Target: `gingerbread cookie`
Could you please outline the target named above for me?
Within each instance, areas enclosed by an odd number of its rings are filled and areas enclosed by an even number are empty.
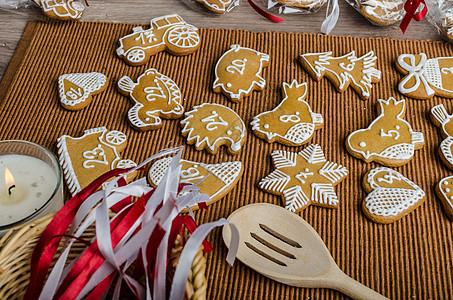
[[[453,170],[453,121],[452,123],[453,115],[448,114],[443,104],[439,104],[431,109],[431,119],[435,125],[441,129],[441,134],[444,139],[441,143],[439,149],[439,153],[442,160],[449,168]]]
[[[226,12],[230,6],[232,4],[233,0],[196,0],[197,2],[202,4],[208,9],[213,12],[217,13],[222,14]]]
[[[338,207],[338,199],[333,188],[349,175],[347,169],[340,165],[326,160],[323,152],[319,145],[312,145],[297,153],[279,150],[272,152],[271,156],[276,170],[263,179],[259,183],[259,187],[265,191],[282,197],[284,201],[286,209],[295,212],[299,212],[311,204],[319,206],[334,208]]]
[[[119,154],[126,148],[126,138],[125,134],[119,131],[110,131],[103,127],[93,128],[85,131],[82,137],[74,138],[65,134],[59,138],[57,146],[61,164],[69,190],[74,195],[85,187],[98,177],[103,174],[115,168],[127,168],[137,166],[134,162],[128,159],[121,159]],[[134,179],[135,173],[128,174],[127,180],[130,181]]]
[[[327,2],[327,0],[275,0],[279,3],[286,6],[300,8],[309,10],[312,9],[316,9],[324,6]]]
[[[251,94],[253,90],[262,91],[266,84],[266,80],[262,76],[263,69],[268,66],[269,59],[269,55],[257,51],[252,49],[242,47],[238,45],[232,45],[230,50],[223,54],[217,63],[215,69],[215,80],[213,86],[214,92],[224,94],[234,102],[241,102],[243,98]]]
[[[62,20],[75,20],[80,19],[84,12],[85,8],[84,4],[80,1],[76,0],[34,0],[42,9],[43,13],[47,16],[51,18]]]
[[[185,113],[186,118],[181,121],[182,131],[182,135],[187,138],[187,144],[195,144],[195,148],[200,151],[205,149],[212,154],[216,154],[220,146],[225,145],[229,153],[233,155],[238,154],[241,150],[246,138],[247,131],[243,121],[234,111],[227,107],[217,104],[205,103],[199,106],[195,106],[191,111]]]
[[[195,185],[199,188],[200,192],[209,195],[211,201],[205,204],[209,205],[216,202],[225,196],[232,189],[233,189],[241,177],[243,172],[243,167],[241,161],[227,162],[216,164],[209,164],[194,162],[181,159],[180,164],[181,168],[180,173],[180,183],[191,184]],[[167,170],[172,158],[169,157],[158,160],[153,164],[148,173],[148,178],[151,185],[157,187]],[[192,207],[192,211],[198,209],[198,205],[197,207]]]
[[[118,88],[123,95],[129,96],[135,105],[128,111],[128,119],[131,125],[136,129],[142,131],[158,129],[162,126],[162,118],[167,119],[176,119],[181,117],[185,109],[181,104],[181,93],[175,82],[168,77],[161,74],[155,69],[149,69],[137,79],[137,83],[125,75],[118,82]]]
[[[106,89],[108,84],[108,80],[104,74],[94,72],[89,73],[83,73],[65,74],[59,77],[58,81],[60,101],[63,107],[69,110],[79,110],[89,105],[93,96],[100,93]]]
[[[453,40],[453,8],[452,8],[448,10],[447,11],[445,14],[446,19],[445,17],[444,27],[446,31],[446,36],[450,41]]]
[[[436,187],[436,192],[442,203],[445,211],[450,220],[453,221],[453,176],[449,176],[449,177],[444,178],[440,181]]]
[[[378,223],[387,224],[397,221],[414,210],[424,202],[426,198],[425,192],[420,187],[396,171],[385,167],[378,167],[366,173],[363,179],[363,186],[366,192],[369,193],[362,203],[362,210],[367,217],[371,220]]]
[[[381,72],[375,68],[377,58],[372,50],[358,59],[353,51],[348,54],[340,57],[333,57],[332,52],[318,53],[310,53],[301,55],[299,61],[307,72],[316,80],[319,81],[325,76],[331,81],[339,92],[344,92],[350,86],[356,91],[363,100],[369,100],[372,84],[379,82],[381,76]]]
[[[409,97],[417,99],[429,99],[437,95],[438,96],[448,98],[453,98],[453,57],[443,57],[427,59],[426,54],[420,53],[419,55],[405,54],[399,56],[396,65],[397,69],[404,75],[406,75],[400,82],[398,86],[399,92]]]
[[[310,141],[315,130],[322,128],[323,124],[323,119],[321,115],[313,112],[307,102],[304,101],[307,91],[307,83],[299,84],[294,80],[291,85],[283,82],[283,92],[284,100],[273,110],[262,113],[254,117],[251,123],[252,129],[255,135],[265,140],[269,143],[276,142],[291,146],[299,146],[305,144]]]
[[[422,133],[413,131],[410,124],[402,118],[405,116],[405,99],[398,101],[390,97],[388,101],[379,99],[378,111],[379,115],[367,128],[358,130],[349,135],[346,141],[346,148],[350,154],[368,163],[374,161],[385,166],[394,167],[402,166],[409,161],[414,156],[414,151],[422,148],[424,144],[424,138]]]
[[[404,17],[403,8],[405,1],[403,0],[362,0],[360,3],[361,8],[360,9],[361,14],[369,20],[374,23],[381,26],[385,26],[393,24],[401,20]]]
[[[186,23],[179,15],[175,14],[156,18],[151,20],[151,29],[144,30],[141,26],[133,28],[133,33],[123,37],[119,40],[120,46],[116,51],[117,55],[131,65],[136,66],[145,64],[149,61],[150,57],[164,50],[174,55],[188,55],[198,50],[200,43],[200,37],[198,33],[198,29],[194,26]]]

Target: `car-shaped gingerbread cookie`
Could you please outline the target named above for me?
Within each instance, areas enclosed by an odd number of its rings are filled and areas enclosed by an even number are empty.
[[[120,46],[116,51],[118,56],[123,59],[129,64],[135,66],[142,65],[148,62],[151,56],[165,50],[175,55],[187,55],[196,51],[200,45],[200,37],[198,33],[198,29],[194,26],[186,23],[179,15],[173,14],[152,19],[150,23],[152,28],[145,30],[140,26],[133,28],[133,33],[123,37],[119,40]]]

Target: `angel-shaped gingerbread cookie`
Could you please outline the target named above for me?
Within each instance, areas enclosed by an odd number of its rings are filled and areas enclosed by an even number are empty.
[[[283,83],[283,91],[284,99],[274,110],[261,113],[253,118],[251,124],[254,134],[270,143],[275,141],[286,145],[295,146],[299,146],[309,142],[315,130],[322,128],[323,124],[323,119],[321,115],[313,112],[307,102],[304,101],[307,93],[307,83],[298,84],[295,79],[291,84]]]
[[[127,76],[122,77],[118,82],[118,87],[122,95],[129,96],[135,105],[128,111],[128,119],[131,125],[136,129],[142,131],[158,129],[162,126],[162,118],[167,119],[175,119],[180,118],[183,114],[184,108],[181,104],[181,93],[175,82],[168,77],[160,73],[154,69],[149,69],[137,79],[137,84]]]
[[[374,161],[385,166],[393,167],[397,167],[405,164],[413,157],[415,150],[422,148],[424,144],[424,138],[422,132],[414,132],[410,124],[404,119],[406,105],[404,100],[396,101],[393,97],[388,100],[379,99],[378,111],[379,115],[367,128],[358,130],[349,135],[346,141],[346,147],[349,153],[354,156],[363,160],[368,163]]]

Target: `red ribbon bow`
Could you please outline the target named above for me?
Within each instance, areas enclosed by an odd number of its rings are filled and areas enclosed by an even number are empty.
[[[404,35],[412,19],[419,21],[423,19],[426,16],[427,12],[427,6],[424,0],[407,0],[404,6],[406,13],[403,19],[400,24],[400,27]],[[419,8],[420,4],[423,4],[423,8],[420,12],[416,13]]]

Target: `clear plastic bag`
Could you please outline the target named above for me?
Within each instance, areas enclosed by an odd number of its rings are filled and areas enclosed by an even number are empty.
[[[256,3],[263,7],[267,7],[267,9],[271,9],[279,13],[287,14],[294,13],[316,13],[318,10],[327,5],[328,0],[255,0]]]
[[[182,0],[186,5],[195,10],[201,12],[211,14],[224,14],[229,12],[235,8],[240,5],[240,0]]]
[[[436,28],[443,37],[449,42],[453,43],[453,1],[449,0],[425,0],[428,7],[428,12],[426,16],[427,21]]]
[[[85,9],[85,0],[0,0],[0,10],[8,11],[14,13],[24,15],[34,19],[44,20],[46,17],[62,20],[77,20],[82,16]]]
[[[383,26],[388,26],[396,23],[402,20],[405,14],[404,8],[405,0],[345,0],[358,11],[374,25]]]

